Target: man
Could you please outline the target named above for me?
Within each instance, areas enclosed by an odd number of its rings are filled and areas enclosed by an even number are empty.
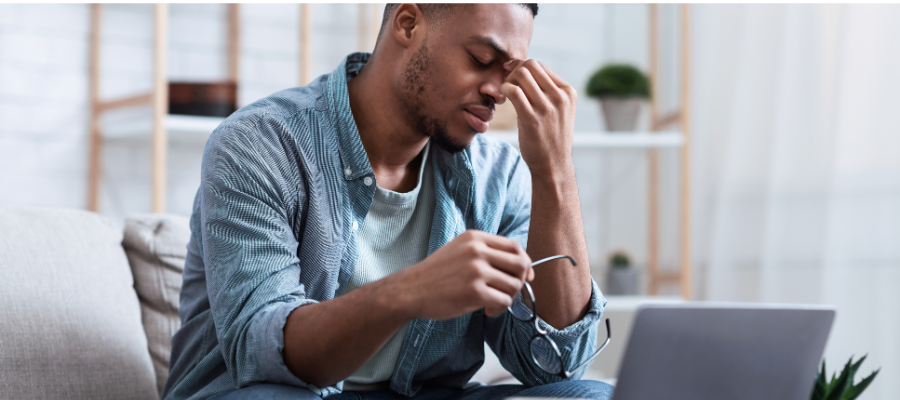
[[[201,183],[194,205],[181,300],[182,329],[173,338],[171,373],[165,389],[165,399],[200,398],[240,399],[255,398],[500,398],[513,395],[607,398],[612,387],[595,381],[577,381],[584,369],[576,369],[594,353],[598,319],[606,302],[590,276],[571,153],[576,92],[548,68],[526,57],[537,6],[516,4],[441,5],[388,5],[374,54],[353,53],[333,72],[304,87],[285,90],[241,109],[220,125],[210,138],[204,154]],[[495,105],[510,100],[518,113],[521,156],[511,146],[484,136]],[[484,341],[523,385],[492,386],[466,385],[482,363]],[[531,282],[538,319],[516,318],[506,308],[528,311],[531,303],[519,295],[526,280]],[[531,261],[558,254],[572,256],[578,266],[559,258],[532,269]]]

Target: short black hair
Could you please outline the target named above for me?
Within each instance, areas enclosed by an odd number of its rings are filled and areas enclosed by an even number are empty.
[[[434,21],[439,21],[446,17],[450,11],[456,11],[458,8],[472,4],[450,3],[422,3],[418,5],[422,13]],[[383,15],[382,23],[376,43],[380,42],[381,33],[388,24],[393,13],[400,3],[388,3],[385,7]],[[538,13],[538,5],[535,3],[518,3],[519,5],[528,9],[532,12],[533,19]]]

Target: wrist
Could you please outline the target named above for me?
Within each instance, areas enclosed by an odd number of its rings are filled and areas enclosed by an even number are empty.
[[[402,320],[404,323],[416,318],[418,301],[415,299],[415,295],[404,282],[402,278],[402,271],[378,281],[379,286],[378,290],[379,294],[375,298],[377,305],[382,309],[393,319]]]
[[[567,195],[572,189],[576,182],[574,167],[572,162],[563,161],[547,168],[531,169],[532,191],[541,191],[545,193],[557,193],[561,195]]]

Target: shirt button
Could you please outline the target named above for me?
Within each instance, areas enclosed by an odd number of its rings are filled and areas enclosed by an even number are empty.
[[[351,225],[352,226],[352,230],[354,230],[354,231],[358,229],[358,222],[354,220]]]
[[[363,181],[366,186],[371,186],[373,182],[373,180],[372,178],[367,176],[368,177],[365,177]]]
[[[352,170],[350,168],[346,168],[344,171],[345,175],[350,176],[352,174]]]

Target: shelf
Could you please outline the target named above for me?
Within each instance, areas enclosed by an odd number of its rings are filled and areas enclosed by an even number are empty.
[[[672,131],[662,132],[608,132],[600,131],[590,132],[574,132],[573,147],[578,148],[678,148],[684,144],[684,136],[679,132]],[[509,131],[488,131],[486,135],[497,138],[518,146],[518,133],[514,130]]]
[[[676,148],[682,146],[684,142],[684,136],[679,132],[598,132],[575,132],[573,139],[573,147],[580,148]],[[194,116],[170,114],[163,120],[171,141],[187,143],[205,143],[212,131],[225,119],[220,117]],[[137,115],[129,113],[104,118],[104,136],[111,139],[142,138],[148,138],[152,129],[152,120],[148,112],[143,112]],[[488,131],[486,135],[497,138],[518,146],[518,132],[514,131]]]
[[[603,295],[608,300],[604,311],[611,312],[636,312],[641,306],[648,305],[674,305],[687,303],[681,296],[657,296],[635,295]]]
[[[212,132],[226,118],[220,117],[196,116],[168,114],[163,121],[170,142],[185,143],[205,143]],[[130,139],[149,140],[152,130],[152,119],[148,111],[138,113],[123,113],[119,115],[111,115],[103,120],[104,132],[104,137],[108,139]]]

